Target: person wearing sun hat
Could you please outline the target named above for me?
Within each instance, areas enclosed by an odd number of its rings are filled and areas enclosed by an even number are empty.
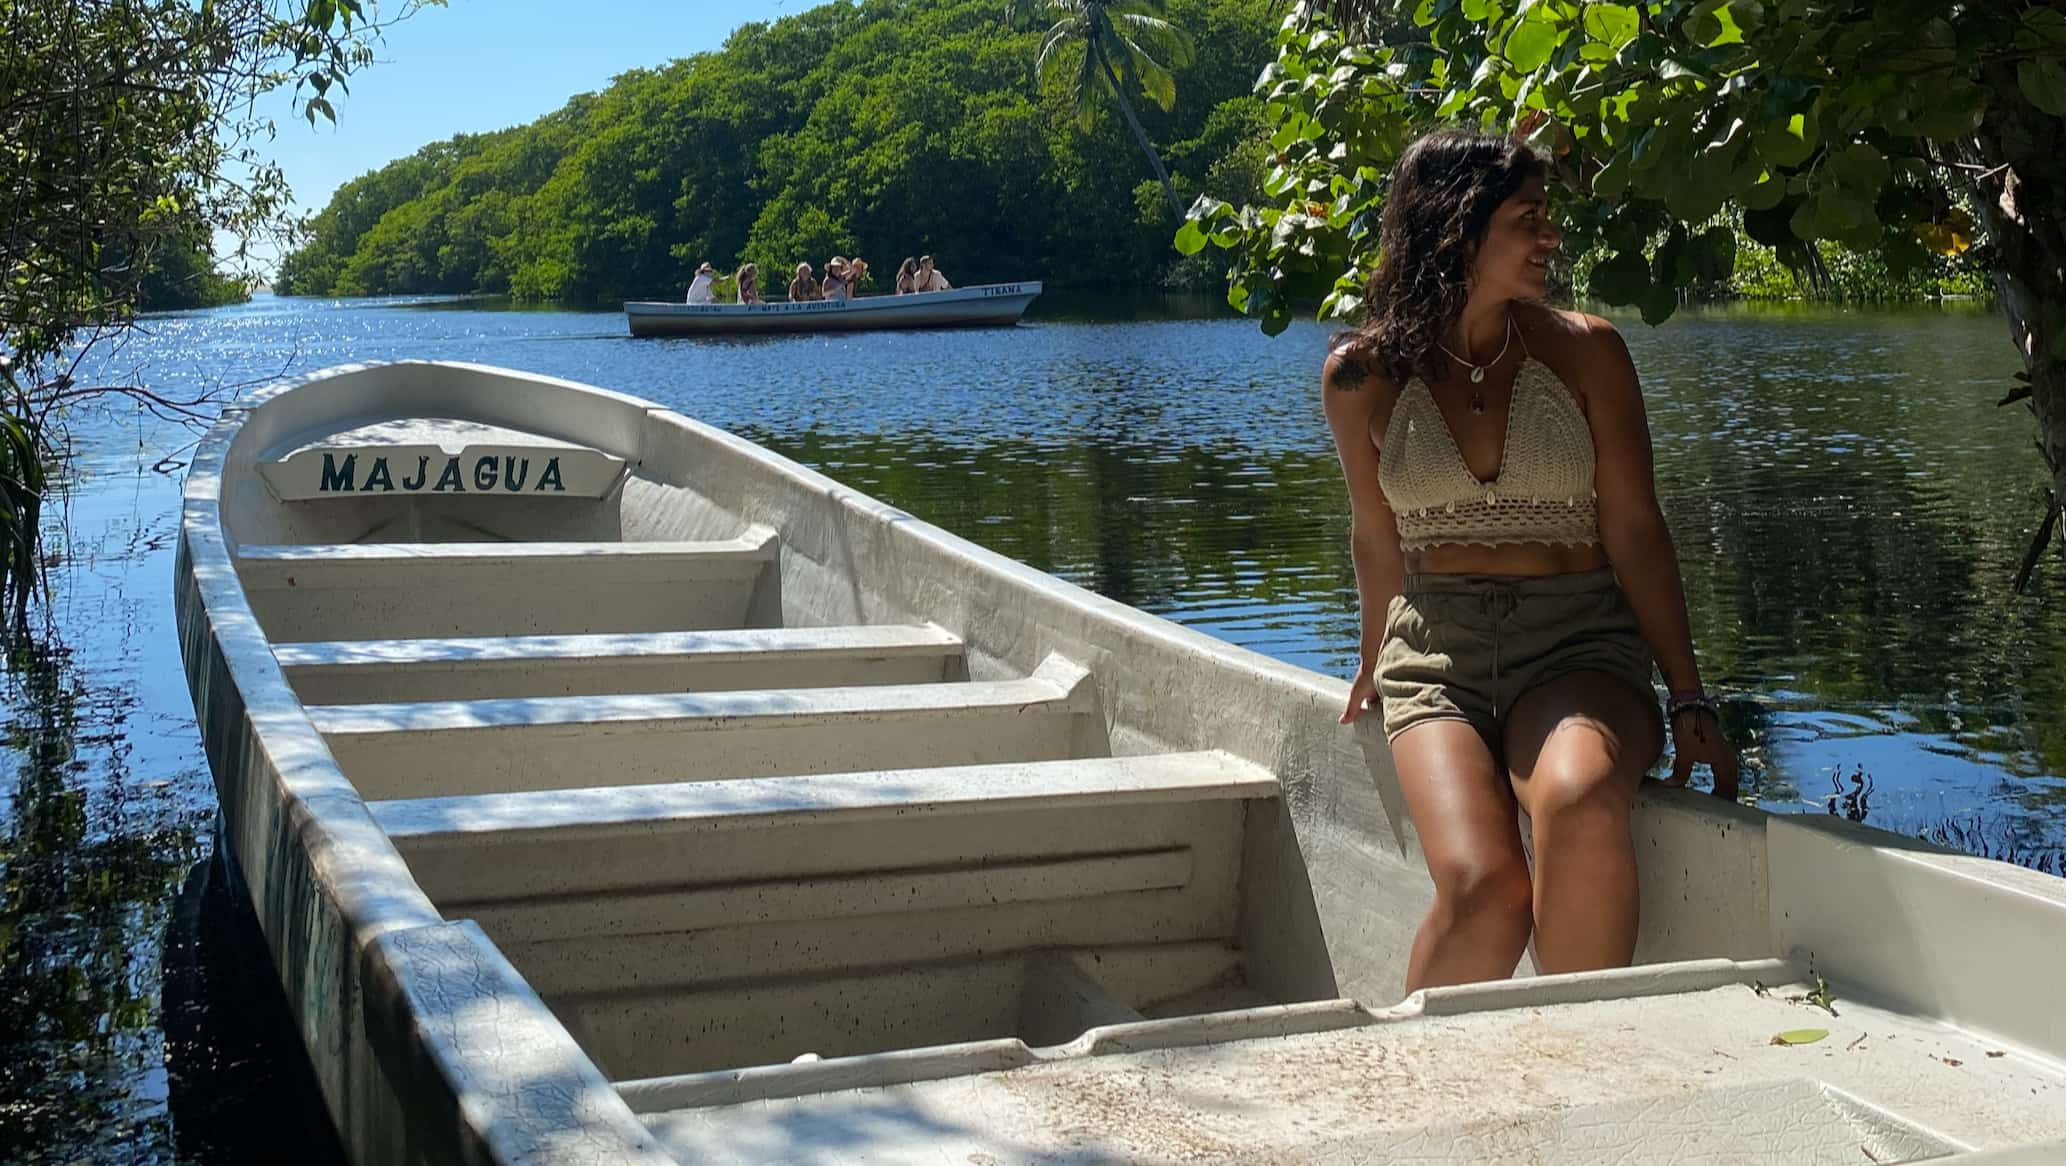
[[[688,289],[685,302],[689,304],[711,304],[715,302],[712,287],[714,276],[714,266],[706,260],[697,269],[691,284]]]
[[[826,274],[822,282],[823,299],[828,300],[845,300],[848,294],[847,261],[843,256],[833,256],[826,265]]]
[[[860,284],[869,272],[868,264],[862,259],[857,257],[848,261],[845,272],[846,296],[850,299],[858,295]]]

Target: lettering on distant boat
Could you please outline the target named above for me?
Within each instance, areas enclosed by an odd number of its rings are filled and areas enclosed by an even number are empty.
[[[284,500],[404,495],[597,498],[607,492],[618,479],[625,461],[598,450],[570,445],[512,446],[470,446],[458,453],[426,444],[388,447],[304,448],[279,461],[261,464],[273,492]]]

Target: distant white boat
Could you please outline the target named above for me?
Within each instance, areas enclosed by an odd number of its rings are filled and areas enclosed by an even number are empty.
[[[1634,967],[1398,994],[1432,888],[1376,718],[1338,725],[1348,686],[1085,592],[664,406],[544,377],[477,366],[409,362],[333,369],[241,398],[198,449],[186,485],[176,584],[181,647],[220,802],[224,849],[251,900],[327,1106],[354,1166],[1257,1162],[1890,1164],[2066,1161],[2066,1010],[2059,1001],[2066,881],[1810,813],[1774,816],[1691,792],[1646,786],[1633,827],[1643,923]]]
[[[1039,280],[903,295],[868,296],[845,300],[735,304],[690,304],[674,302],[628,301],[623,306],[633,337],[977,326],[1008,326],[1016,323],[1043,289]]]

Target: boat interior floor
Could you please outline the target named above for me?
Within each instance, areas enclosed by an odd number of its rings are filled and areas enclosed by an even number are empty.
[[[2057,1065],[1968,1031],[1852,1000],[1834,1000],[1834,1013],[1805,1001],[1812,983],[1759,984],[1755,976],[1786,969],[1736,965],[1739,982],[1694,987],[1732,973],[1715,964],[1643,969],[1590,986],[1563,977],[1431,992],[1424,1000],[1323,1031],[1228,1041],[1226,1026],[1192,1022],[1189,1033],[1107,1029],[1071,1048],[984,1073],[950,1076],[945,1063],[918,1070],[934,1079],[853,1087],[894,1068],[853,1064],[810,1080],[782,1083],[780,1072],[742,1081],[619,1087],[667,1149],[683,1162],[888,1163],[977,1162],[1175,1163],[1200,1161],[1601,1163],[1768,1162],[1807,1166],[1928,1162],[1983,1145],[2052,1143],[2028,1161],[2066,1161],[2066,1077]],[[1289,1019],[1257,1016],[1258,1027]]]

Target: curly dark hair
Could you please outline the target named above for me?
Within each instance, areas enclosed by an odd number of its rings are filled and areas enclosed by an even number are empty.
[[[1470,266],[1494,211],[1533,177],[1546,176],[1546,162],[1528,146],[1511,138],[1443,129],[1417,139],[1400,157],[1389,180],[1380,240],[1380,265],[1367,286],[1363,325],[1344,335],[1341,351],[1353,360],[1372,361],[1396,384],[1432,371],[1431,354],[1444,331],[1460,316],[1467,299]]]

